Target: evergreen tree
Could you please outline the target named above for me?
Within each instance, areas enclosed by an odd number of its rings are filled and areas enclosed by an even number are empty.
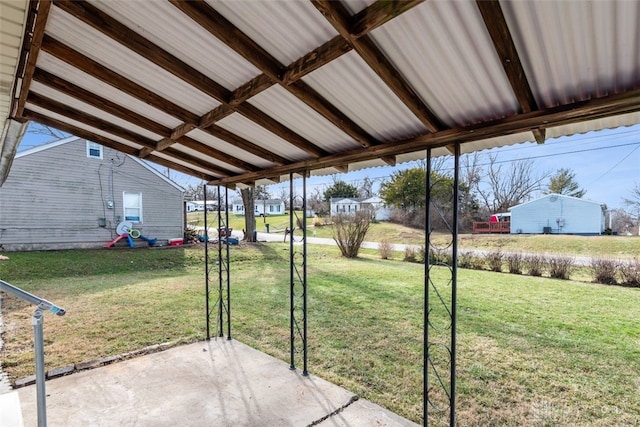
[[[561,168],[553,175],[550,178],[548,187],[544,194],[550,194],[552,193],[566,195],[579,198],[583,197],[586,192],[584,189],[580,189],[578,184],[575,179],[575,172],[569,169]]]
[[[330,202],[331,198],[339,197],[344,198],[358,198],[359,196],[358,188],[352,185],[340,180],[336,180],[333,184],[324,191],[324,201]]]

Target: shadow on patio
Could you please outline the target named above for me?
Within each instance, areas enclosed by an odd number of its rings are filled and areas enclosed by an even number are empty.
[[[304,377],[297,371],[290,370],[287,364],[236,341],[218,339],[183,346],[47,381],[47,419],[50,426],[275,426],[414,426],[415,424],[368,401],[357,398],[346,390],[314,376]],[[36,385],[18,389],[25,427],[37,425]]]

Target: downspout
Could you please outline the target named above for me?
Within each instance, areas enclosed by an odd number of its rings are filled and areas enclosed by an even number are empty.
[[[29,123],[28,121],[22,122],[8,118],[5,123],[4,132],[0,139],[0,188],[7,179],[14,158],[17,152],[17,148],[26,132]]]

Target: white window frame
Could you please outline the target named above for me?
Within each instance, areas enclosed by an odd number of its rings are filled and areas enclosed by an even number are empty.
[[[142,193],[132,192],[128,192],[124,191],[123,194],[123,215],[124,221],[130,221],[136,223],[143,224],[143,210]],[[129,219],[135,217],[131,214],[128,219],[127,214],[127,209],[137,209],[139,212],[138,219]],[[132,205],[127,203],[127,196],[136,196],[137,202],[137,206]]]
[[[86,141],[86,153],[88,158],[97,159],[103,159],[103,146],[99,144],[95,143],[91,141]],[[98,156],[94,155],[91,154],[91,150],[96,150],[100,151]]]

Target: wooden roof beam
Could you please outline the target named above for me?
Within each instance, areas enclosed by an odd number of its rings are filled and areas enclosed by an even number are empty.
[[[170,129],[150,119],[102,97],[44,70],[39,68],[35,70],[33,77],[34,80],[55,90],[77,99],[82,102],[100,109],[118,118],[131,122],[164,138],[170,137],[171,133]]]
[[[264,128],[300,149],[315,157],[319,157],[328,154],[325,150],[313,144],[309,141],[272,118],[254,106],[248,103],[243,103],[236,107],[237,111],[252,121],[258,124]]]
[[[230,93],[227,89],[199,71],[183,62],[166,51],[140,35],[123,24],[89,3],[81,0],[53,0],[56,6],[92,27],[106,36],[114,40],[153,63],[222,103],[227,103]]]
[[[186,1],[170,0],[173,5],[205,29],[259,69],[266,75],[316,111],[337,127],[357,141],[363,146],[369,146],[378,143],[353,121],[304,82],[301,80],[285,85],[283,78],[285,66],[249,37],[237,28],[223,16],[205,2],[201,1]]]
[[[344,153],[334,154],[317,159],[301,161],[265,170],[212,181],[212,184],[222,184],[259,179],[266,176],[281,175],[296,173],[300,170],[332,167],[336,164],[353,163],[418,151],[428,148],[442,147],[457,143],[464,143],[531,131],[530,129],[560,126],[581,121],[587,121],[615,115],[640,111],[640,89],[633,91],[587,100],[543,110],[534,111],[489,122],[477,124],[463,128],[451,129],[418,136],[400,141],[395,141],[364,149],[359,149]]]
[[[182,137],[175,141],[186,147],[194,150],[200,153],[216,159],[220,161],[228,164],[237,168],[249,171],[255,171],[260,169],[259,167],[230,155],[205,144],[188,137]]]
[[[262,158],[276,164],[286,164],[291,163],[289,160],[251,142],[217,125],[213,125],[205,129],[201,129],[201,131],[209,134],[214,137],[224,141],[258,157]]]
[[[381,156],[380,159],[388,165],[393,167],[396,166],[396,162],[397,160],[395,155],[391,155],[393,156]]]
[[[351,24],[352,18],[345,6],[338,1],[320,0],[312,0],[313,4],[325,17],[345,40],[349,42],[353,48],[368,65],[423,124],[431,133],[447,128],[423,102],[413,89],[374,43],[369,36],[365,35],[358,38],[351,33]]]
[[[139,150],[111,139],[95,133],[43,115],[25,108],[24,117],[34,121],[60,130],[77,136],[103,145],[133,156],[140,157],[141,150],[149,150],[144,148]],[[201,172],[150,154],[150,153],[143,157],[158,164],[186,174],[197,177],[206,181],[209,181],[220,178],[213,174],[209,175]]]
[[[424,0],[379,0],[352,16],[350,31],[351,35],[357,38],[364,36],[385,23],[401,14],[422,3]]]
[[[86,73],[139,100],[184,122],[196,124],[200,118],[197,115],[190,112],[166,99],[161,97],[132,81],[120,75],[65,45],[48,35],[44,35],[41,49],[50,54],[76,68]]]
[[[96,117],[43,96],[30,92],[27,102],[35,105],[55,113],[83,123],[88,126],[102,130],[120,138],[130,141],[135,144],[156,151],[156,141],[142,136],[136,133],[113,124],[108,123]],[[165,152],[169,155],[187,163],[212,171],[215,175],[226,176],[230,176],[235,173],[228,170],[172,148],[165,148]]]
[[[505,18],[498,0],[477,0],[476,2],[494,46],[520,107],[521,111],[525,113],[538,110],[538,106],[527,78]],[[544,129],[532,129],[533,136],[539,144],[544,143],[545,137]]]
[[[173,138],[175,131],[168,128],[134,112],[116,104],[106,99],[89,92],[84,89],[41,69],[36,69],[34,76],[34,80],[86,103],[124,120],[135,124],[149,131],[159,135],[164,138],[157,142],[154,151],[161,151],[169,147],[177,142],[192,141],[188,138],[183,137]],[[259,168],[228,154],[211,148],[205,154],[236,167],[249,171],[254,171]]]
[[[23,45],[29,47],[27,51],[21,52],[21,56],[16,75],[16,82],[21,82],[21,87],[16,87],[15,90],[19,90],[17,101],[13,97],[12,115],[17,118],[21,117],[22,115],[31,84],[32,77],[36,67],[36,63],[41,47],[43,36],[44,38],[45,27],[52,3],[48,0],[43,0],[38,2],[33,1],[29,2],[32,8],[37,6],[37,10],[30,10],[28,18],[30,19],[25,26],[25,33]],[[34,22],[31,20],[34,13],[36,14]],[[26,42],[30,39],[30,43]],[[28,25],[31,24],[32,28]]]

